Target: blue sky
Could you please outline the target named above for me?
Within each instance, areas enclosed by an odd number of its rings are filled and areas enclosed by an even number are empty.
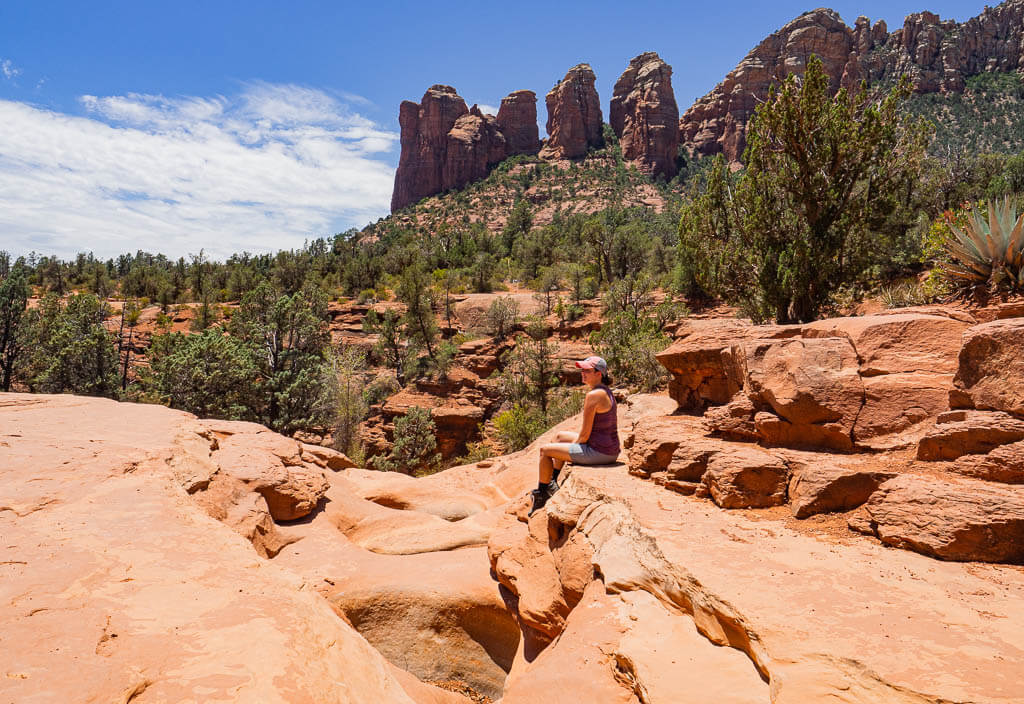
[[[103,257],[140,249],[181,256],[204,249],[218,259],[243,250],[254,252],[301,246],[303,240],[361,226],[387,214],[398,151],[398,105],[402,99],[418,100],[432,83],[452,84],[468,102],[495,107],[506,93],[527,87],[539,95],[539,122],[544,123],[543,95],[577,62],[592,64],[605,113],[613,84],[632,56],[653,49],[674,68],[673,84],[681,112],[716,85],[762,38],[812,6],[793,2],[759,3],[611,2],[519,3],[266,2],[62,2],[7,0],[0,7],[0,220],[0,249],[67,256],[90,250]],[[850,25],[860,13],[898,29],[907,13],[927,9],[960,22],[981,12],[983,6],[939,0],[929,5],[872,1],[831,4]]]

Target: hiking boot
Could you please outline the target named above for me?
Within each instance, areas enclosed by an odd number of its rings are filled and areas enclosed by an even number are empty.
[[[558,490],[560,488],[557,480],[553,480],[548,484],[547,493],[547,498],[551,498]]]
[[[537,511],[544,507],[549,497],[549,493],[538,489],[536,489],[531,492],[533,501],[532,506],[527,516],[532,516]]]

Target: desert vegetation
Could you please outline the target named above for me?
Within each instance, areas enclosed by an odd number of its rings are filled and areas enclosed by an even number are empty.
[[[588,343],[611,362],[617,383],[635,390],[658,390],[666,380],[653,355],[668,345],[680,318],[720,302],[757,321],[805,321],[847,310],[869,296],[891,307],[961,296],[975,300],[1021,293],[1024,244],[1019,213],[1024,175],[1024,140],[1013,126],[992,137],[997,118],[976,121],[971,110],[1018,101],[1021,83],[1015,75],[975,78],[961,99],[912,97],[906,84],[832,95],[820,63],[812,59],[803,78],[789,77],[758,109],[749,129],[743,169],[732,171],[723,159],[679,157],[679,175],[670,181],[647,178],[624,160],[613,131],[582,160],[550,163],[528,156],[514,156],[463,190],[435,196],[373,224],[272,254],[240,253],[216,262],[203,251],[178,260],[142,251],[103,261],[86,252],[70,260],[33,253],[21,258],[0,252],[0,389],[57,393],[69,392],[158,403],[210,417],[257,421],[283,433],[312,433],[380,469],[440,466],[430,412],[405,413],[388,427],[389,453],[364,445],[361,428],[396,394],[425,389],[442,396],[461,387],[453,375],[464,364],[460,344],[488,337],[497,361],[487,380],[488,406],[479,427],[463,445],[467,458],[521,447],[579,407],[559,350],[573,338]],[[477,325],[465,325],[454,314],[456,303],[475,293],[495,294]],[[359,317],[361,328],[341,336],[332,321],[346,310]],[[527,316],[509,294],[530,292],[537,309]]]

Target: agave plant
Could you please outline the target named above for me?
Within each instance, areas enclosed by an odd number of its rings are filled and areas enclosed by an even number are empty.
[[[1000,204],[989,203],[987,221],[981,211],[976,210],[968,218],[966,226],[962,229],[949,221],[950,235],[945,239],[944,248],[950,260],[941,265],[942,273],[960,294],[965,295],[1003,290],[1017,291],[1024,290],[1024,212],[1018,217],[1008,196]]]

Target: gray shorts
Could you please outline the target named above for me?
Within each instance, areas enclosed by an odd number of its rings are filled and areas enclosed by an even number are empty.
[[[572,462],[576,464],[585,465],[599,465],[616,463],[618,455],[611,455],[600,452],[592,448],[588,444],[572,443],[569,448],[569,454]]]

